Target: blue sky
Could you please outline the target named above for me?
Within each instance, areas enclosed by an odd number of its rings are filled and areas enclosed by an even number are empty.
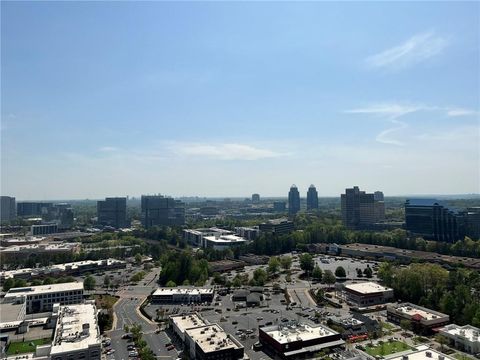
[[[97,198],[105,196],[153,193],[208,196],[248,196],[255,191],[264,196],[283,196],[294,182],[304,195],[310,183],[316,184],[320,196],[337,196],[346,187],[358,185],[368,191],[383,190],[386,195],[480,193],[479,74],[479,3],[471,2],[331,2],[7,2],[1,2],[1,116],[1,193],[23,199]]]

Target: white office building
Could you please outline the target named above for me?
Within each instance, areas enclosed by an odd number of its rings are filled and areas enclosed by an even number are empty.
[[[450,324],[440,329],[438,332],[450,340],[451,344],[456,348],[467,353],[476,354],[480,353],[480,341],[479,339],[480,329],[470,325],[461,326],[454,324]]]

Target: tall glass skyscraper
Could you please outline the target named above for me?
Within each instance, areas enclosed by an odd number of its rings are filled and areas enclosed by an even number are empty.
[[[293,215],[297,213],[300,209],[300,195],[296,185],[292,185],[289,192],[288,197],[288,202],[289,206],[288,211],[290,215]]]
[[[314,185],[312,183],[309,188],[307,194],[307,210],[319,209],[318,208],[318,194],[316,189]]]

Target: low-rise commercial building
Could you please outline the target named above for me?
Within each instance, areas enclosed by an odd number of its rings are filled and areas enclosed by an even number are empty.
[[[167,287],[159,288],[151,295],[152,303],[181,303],[188,304],[192,303],[209,302],[213,301],[214,293],[214,288],[196,288],[192,287],[184,288],[177,287],[173,288]]]
[[[385,287],[373,282],[364,282],[358,283],[345,285],[345,291],[346,301],[350,304],[360,307],[365,307],[377,305],[387,303],[385,302],[391,301],[394,297],[393,289]]]
[[[237,235],[248,240],[254,240],[259,236],[260,232],[259,228],[257,227],[236,227],[235,230]]]
[[[427,347],[425,346],[420,346],[419,349],[406,352],[401,355],[393,355],[384,357],[389,360],[454,360],[455,358]]]
[[[278,235],[291,233],[294,229],[294,225],[293,222],[288,220],[289,219],[281,218],[283,219],[279,219],[269,220],[266,222],[259,225],[259,228],[260,232],[264,232],[273,233]]]
[[[101,356],[101,339],[97,319],[97,310],[93,302],[84,304],[69,306],[61,306],[55,309],[52,316],[57,317],[57,321],[50,353],[50,360],[100,360]]]
[[[14,299],[20,299],[24,298],[26,302],[26,310],[27,314],[41,312],[52,311],[54,304],[69,305],[83,303],[84,288],[82,282],[69,282],[71,283],[66,283],[15,288],[10,289],[5,296],[5,301],[14,301]]]
[[[263,327],[259,327],[259,339],[260,343],[283,359],[290,359],[300,357],[306,357],[327,348],[339,347],[345,343],[341,338],[341,334],[323,325],[317,325],[301,324],[293,322],[285,324]]]
[[[480,342],[479,338],[480,334],[480,329],[476,327],[469,325],[461,326],[454,324],[450,324],[440,329],[439,333],[449,339],[451,345],[460,350],[472,354],[476,354],[480,353]]]
[[[204,319],[197,313],[189,313],[191,314],[179,315],[173,315],[169,317],[171,327],[173,331],[180,339],[184,344],[185,338],[185,331],[191,328],[208,325],[207,324]]]
[[[79,243],[48,243],[46,244],[34,244],[26,245],[10,246],[6,248],[0,248],[0,255],[5,259],[27,256],[31,254],[69,254],[74,253],[79,251],[80,247]]]
[[[412,330],[417,333],[424,334],[430,334],[434,328],[442,327],[449,323],[449,316],[445,314],[411,303],[402,303],[398,304],[391,304],[387,305],[387,319],[398,324],[403,320],[407,320],[411,322]]]
[[[126,261],[111,259],[95,260],[87,260],[62,264],[58,264],[50,266],[38,268],[27,268],[5,271],[0,271],[0,281],[3,281],[9,278],[17,279],[18,278],[29,280],[30,279],[52,276],[79,275],[87,272],[91,272],[109,270],[120,269],[126,267]]]
[[[249,243],[249,241],[241,237],[234,235],[222,235],[220,236],[205,236],[203,239],[204,244],[204,248],[209,248],[220,251],[239,246],[245,245]]]
[[[53,234],[58,232],[58,224],[56,223],[47,223],[49,224],[45,224],[31,225],[31,229],[30,231],[32,236]]]
[[[183,230],[183,239],[189,244],[200,247],[205,247],[203,239],[208,236],[213,236],[218,237],[226,235],[233,235],[234,233],[233,231],[212,227],[210,228],[187,229]]]
[[[213,324],[187,329],[185,332],[185,350],[188,352],[191,359],[204,360],[229,360],[242,359],[244,355],[244,348],[242,344],[232,336],[228,334],[217,324]]]

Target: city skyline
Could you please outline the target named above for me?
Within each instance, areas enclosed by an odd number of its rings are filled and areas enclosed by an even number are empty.
[[[2,56],[1,193],[21,200],[96,199],[113,196],[161,193],[173,196],[246,197],[258,192],[262,197],[286,196],[290,184],[296,183],[303,199],[311,182],[316,185],[319,197],[336,197],[353,184],[369,191],[382,190],[387,196],[467,194],[480,193],[479,148],[479,83],[478,76],[479,50],[479,3],[105,3],[1,2]]]

